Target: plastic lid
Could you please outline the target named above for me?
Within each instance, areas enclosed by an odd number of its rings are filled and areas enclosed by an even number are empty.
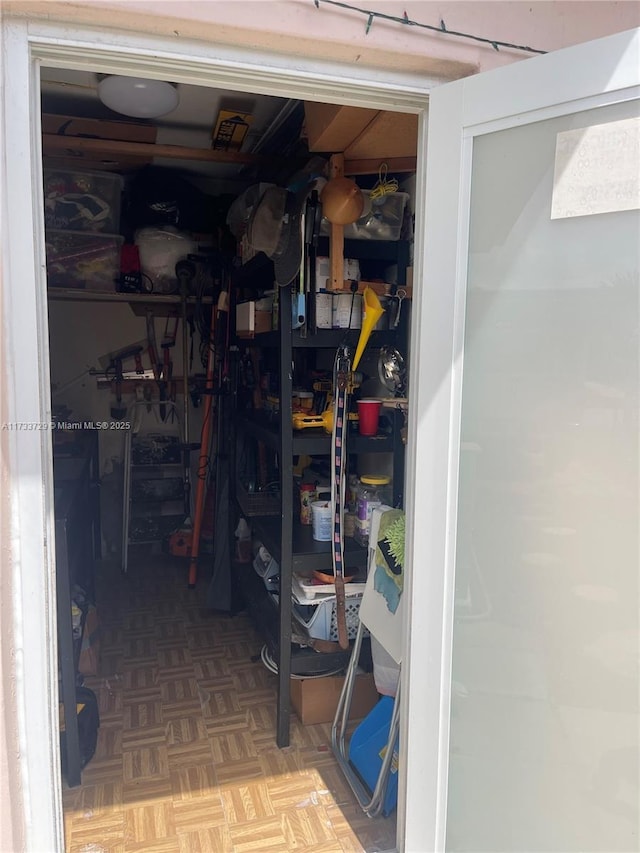
[[[361,482],[368,485],[386,485],[390,483],[390,477],[386,476],[362,475],[360,478]]]

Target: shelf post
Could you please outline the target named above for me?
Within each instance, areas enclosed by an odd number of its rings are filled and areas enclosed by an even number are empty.
[[[292,370],[291,309],[292,300],[291,287],[283,287],[279,292],[280,377],[279,388],[280,404],[280,456],[279,460],[281,505],[281,541],[279,615],[278,668],[277,746],[281,748],[288,746],[290,741],[290,686],[291,664],[291,629],[292,609],[291,596],[293,545],[293,447],[292,422],[290,410],[293,383]]]

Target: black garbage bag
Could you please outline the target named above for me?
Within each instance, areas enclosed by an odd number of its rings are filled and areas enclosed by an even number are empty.
[[[135,177],[128,190],[125,208],[126,223],[129,229],[134,230],[141,227],[170,225],[182,230],[206,233],[213,233],[218,217],[216,200],[202,191],[183,175],[172,170],[151,166],[143,168]]]

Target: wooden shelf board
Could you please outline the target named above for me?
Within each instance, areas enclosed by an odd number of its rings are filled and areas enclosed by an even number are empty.
[[[181,300],[180,294],[138,293],[132,293],[104,291],[95,291],[86,289],[66,288],[59,288],[53,287],[48,289],[48,294],[50,299],[77,301],[106,302],[122,302],[135,304],[142,303],[156,303],[179,304]],[[187,302],[192,305],[197,301],[195,296],[187,296]],[[201,297],[201,301],[209,304],[213,301],[212,297]]]
[[[359,280],[356,293],[362,294],[367,286],[370,288],[379,296],[388,296],[393,291],[393,286],[385,282]],[[329,290],[329,292],[338,293],[351,293],[351,281],[346,280],[342,282],[342,286],[335,286]],[[406,293],[403,298],[412,299],[412,285],[402,285],[397,289],[401,289]]]
[[[128,305],[136,316],[145,316],[150,312],[157,317],[167,316],[174,313],[175,307],[180,305],[181,299],[180,294],[156,294],[115,292],[68,288],[54,288],[48,288],[48,298],[53,301],[60,301],[90,303],[111,303]],[[197,298],[190,295],[187,299],[188,306],[194,306],[198,301],[202,304],[212,304],[214,297],[208,296]]]
[[[80,164],[84,158],[134,156],[144,158],[153,158],[158,157],[235,165],[256,164],[263,164],[271,159],[264,156],[249,153],[221,151],[217,150],[174,145],[126,141],[111,139],[96,139],[44,133],[42,137],[43,151],[45,155],[58,155],[62,156],[74,154]]]
[[[372,159],[360,158],[356,159],[347,155],[345,158],[344,167],[345,174],[352,176],[378,174],[383,163],[386,164],[389,174],[411,173],[415,173],[417,166],[417,157],[411,156],[393,157]]]

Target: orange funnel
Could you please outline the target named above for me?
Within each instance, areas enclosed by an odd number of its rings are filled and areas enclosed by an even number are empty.
[[[363,295],[363,318],[361,331],[356,350],[352,367],[352,371],[356,370],[372,331],[381,316],[385,312],[377,295],[373,289],[367,286],[364,290]]]

